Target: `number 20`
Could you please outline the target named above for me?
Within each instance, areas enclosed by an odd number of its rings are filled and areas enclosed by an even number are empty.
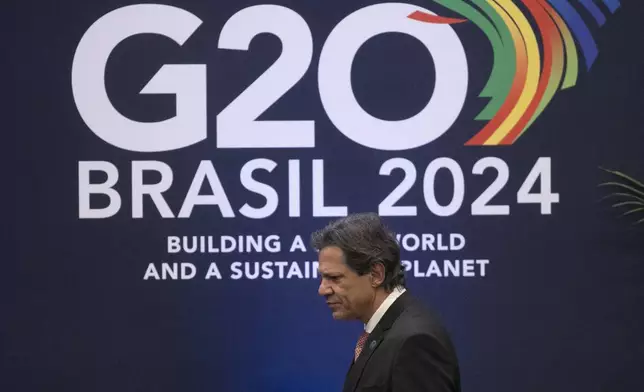
[[[406,17],[416,11],[435,14],[419,6],[402,3],[369,5],[348,15],[332,30],[322,49],[318,66],[318,86],[321,102],[329,118],[338,130],[358,144],[379,150],[404,150],[422,146],[438,138],[452,126],[464,106],[468,81],[467,59],[461,41],[449,25],[422,23]],[[150,33],[164,35],[182,46],[203,22],[195,15],[180,8],[156,4],[138,4],[117,9],[103,16],[90,27],[80,40],[72,63],[72,90],[79,113],[89,128],[104,141],[122,149],[144,152],[168,151],[186,147],[207,139],[206,64],[165,64],[141,90],[141,94],[176,94],[176,116],[159,122],[147,123],[135,121],[120,114],[112,105],[106,91],[104,79],[107,58],[124,39],[139,34]],[[306,148],[315,146],[315,122],[286,120],[260,121],[256,119],[299,82],[312,63],[313,37],[306,21],[292,9],[275,5],[257,5],[240,10],[227,21],[221,31],[217,47],[226,50],[248,50],[252,39],[262,33],[274,34],[281,42],[283,50],[278,59],[260,76],[217,115],[217,148]],[[356,53],[363,44],[375,36],[387,32],[405,33],[418,39],[432,55],[435,67],[435,87],[429,103],[417,115],[398,121],[388,121],[377,118],[364,111],[356,99],[351,84],[351,67]]]

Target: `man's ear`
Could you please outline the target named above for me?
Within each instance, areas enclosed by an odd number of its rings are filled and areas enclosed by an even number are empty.
[[[372,268],[371,271],[371,283],[373,287],[378,287],[384,282],[385,278],[385,269],[384,264],[380,262],[376,262]]]

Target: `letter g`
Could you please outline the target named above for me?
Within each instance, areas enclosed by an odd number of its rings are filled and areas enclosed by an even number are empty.
[[[172,6],[153,4],[139,4],[116,9],[100,18],[89,28],[80,41],[73,60],[72,71],[72,87],[75,103],[84,122],[95,134],[106,142],[123,149],[141,152],[155,152],[179,149],[196,143],[207,138],[206,103],[206,64],[163,65],[142,90],[140,94],[176,94],[176,116],[159,122],[138,122],[121,115],[111,103],[105,87],[105,70],[108,59],[114,49],[124,40],[134,35],[149,33],[163,35],[182,45],[203,22],[193,14]]]

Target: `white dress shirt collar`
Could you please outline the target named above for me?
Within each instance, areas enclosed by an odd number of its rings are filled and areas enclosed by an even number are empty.
[[[365,331],[370,334],[374,329],[383,316],[396,299],[407,290],[403,287],[397,287],[388,295],[373,315],[365,326]]]

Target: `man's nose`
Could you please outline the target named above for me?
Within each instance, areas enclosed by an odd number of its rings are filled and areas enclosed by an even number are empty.
[[[328,296],[332,294],[333,292],[331,288],[327,285],[324,279],[323,278],[318,289],[318,291],[319,295],[324,296]]]

